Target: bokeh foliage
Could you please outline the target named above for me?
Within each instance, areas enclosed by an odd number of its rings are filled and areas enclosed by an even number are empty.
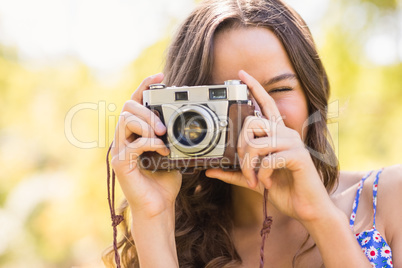
[[[399,138],[402,133],[402,108],[400,104],[402,100],[402,51],[400,47],[402,43],[402,25],[400,21],[402,14],[402,4],[395,1],[380,1],[366,0],[360,2],[356,0],[334,4],[331,8],[326,20],[333,22],[326,25],[320,48],[320,52],[328,72],[332,89],[331,101],[339,101],[338,118],[334,120],[338,125],[338,132],[334,134],[339,144],[338,150],[341,169],[374,169],[389,165],[400,163],[402,142]],[[378,35],[385,36],[394,43],[394,58],[387,64],[377,64],[371,60],[373,52],[381,55],[388,47],[377,46],[375,50],[367,50],[367,44]],[[358,8],[363,9],[357,12]]]
[[[114,76],[105,77],[94,72],[78,60],[66,57],[46,65],[28,65],[18,59],[18,50],[0,45],[0,184],[0,267],[68,267],[75,266],[102,267],[99,257],[112,240],[110,221],[106,198],[105,161],[106,150],[113,137],[115,123],[124,101],[129,99],[138,84],[146,77],[162,70],[164,53],[170,37],[163,37],[160,41],[147,49],[127,68]],[[319,50],[329,75],[332,88],[331,102],[336,103],[331,125],[342,169],[374,169],[400,162],[402,123],[402,54],[393,62],[386,65],[374,64],[364,52],[364,45],[380,23],[387,31],[395,26],[383,24],[384,20],[393,21],[401,14],[401,6],[394,0],[381,1],[371,0],[337,1],[333,0],[321,25]],[[67,115],[75,106],[88,104],[92,106],[77,113],[71,120],[72,133],[79,141],[98,142],[94,148],[84,149],[74,146],[66,136],[65,121]],[[358,18],[342,17],[350,7],[364,9],[364,21],[356,26]],[[117,200],[122,196],[119,190]]]

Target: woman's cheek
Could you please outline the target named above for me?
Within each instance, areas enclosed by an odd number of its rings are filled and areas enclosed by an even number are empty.
[[[307,106],[306,102],[302,99],[287,98],[283,98],[276,101],[277,107],[284,120],[285,125],[290,128],[296,130],[303,139],[303,141],[305,137],[307,132],[307,125],[308,115]]]

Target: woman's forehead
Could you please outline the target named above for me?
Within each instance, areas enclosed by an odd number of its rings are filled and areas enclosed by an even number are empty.
[[[214,41],[213,60],[212,81],[218,83],[228,79],[236,78],[239,70],[243,69],[250,73],[258,80],[262,79],[266,80],[271,76],[275,76],[284,73],[294,72],[288,56],[281,42],[272,31],[265,28],[257,27],[236,27],[219,32],[215,37]]]

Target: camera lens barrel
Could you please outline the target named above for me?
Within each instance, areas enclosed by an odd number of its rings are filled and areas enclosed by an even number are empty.
[[[219,120],[215,113],[207,107],[200,105],[186,105],[177,110],[171,117],[168,124],[168,136],[171,144],[178,150],[188,155],[196,156],[205,154],[214,148],[220,136],[220,131]]]

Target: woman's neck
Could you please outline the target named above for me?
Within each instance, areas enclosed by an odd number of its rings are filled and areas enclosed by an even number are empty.
[[[251,228],[256,227],[260,228],[262,223],[264,219],[263,208],[263,195],[257,192],[243,187],[232,185],[232,200],[233,216],[234,226],[240,227]],[[281,222],[281,224],[289,223],[292,219],[278,211],[269,201],[267,204],[267,214],[273,217],[275,223]]]
[[[237,186],[232,186],[232,201],[233,221],[234,225],[233,232],[233,238],[236,249],[242,259],[242,267],[254,267],[258,265],[259,254],[261,245],[261,240],[260,231],[263,225],[263,196],[255,191]],[[279,212],[269,201],[267,204],[267,214],[273,218],[272,227],[265,244],[265,255],[266,263],[270,263],[274,267],[291,267],[292,259],[308,237],[307,231],[298,221]],[[307,248],[313,245],[311,238],[305,246]],[[302,267],[311,267],[307,264]],[[309,257],[308,261],[312,261]]]

